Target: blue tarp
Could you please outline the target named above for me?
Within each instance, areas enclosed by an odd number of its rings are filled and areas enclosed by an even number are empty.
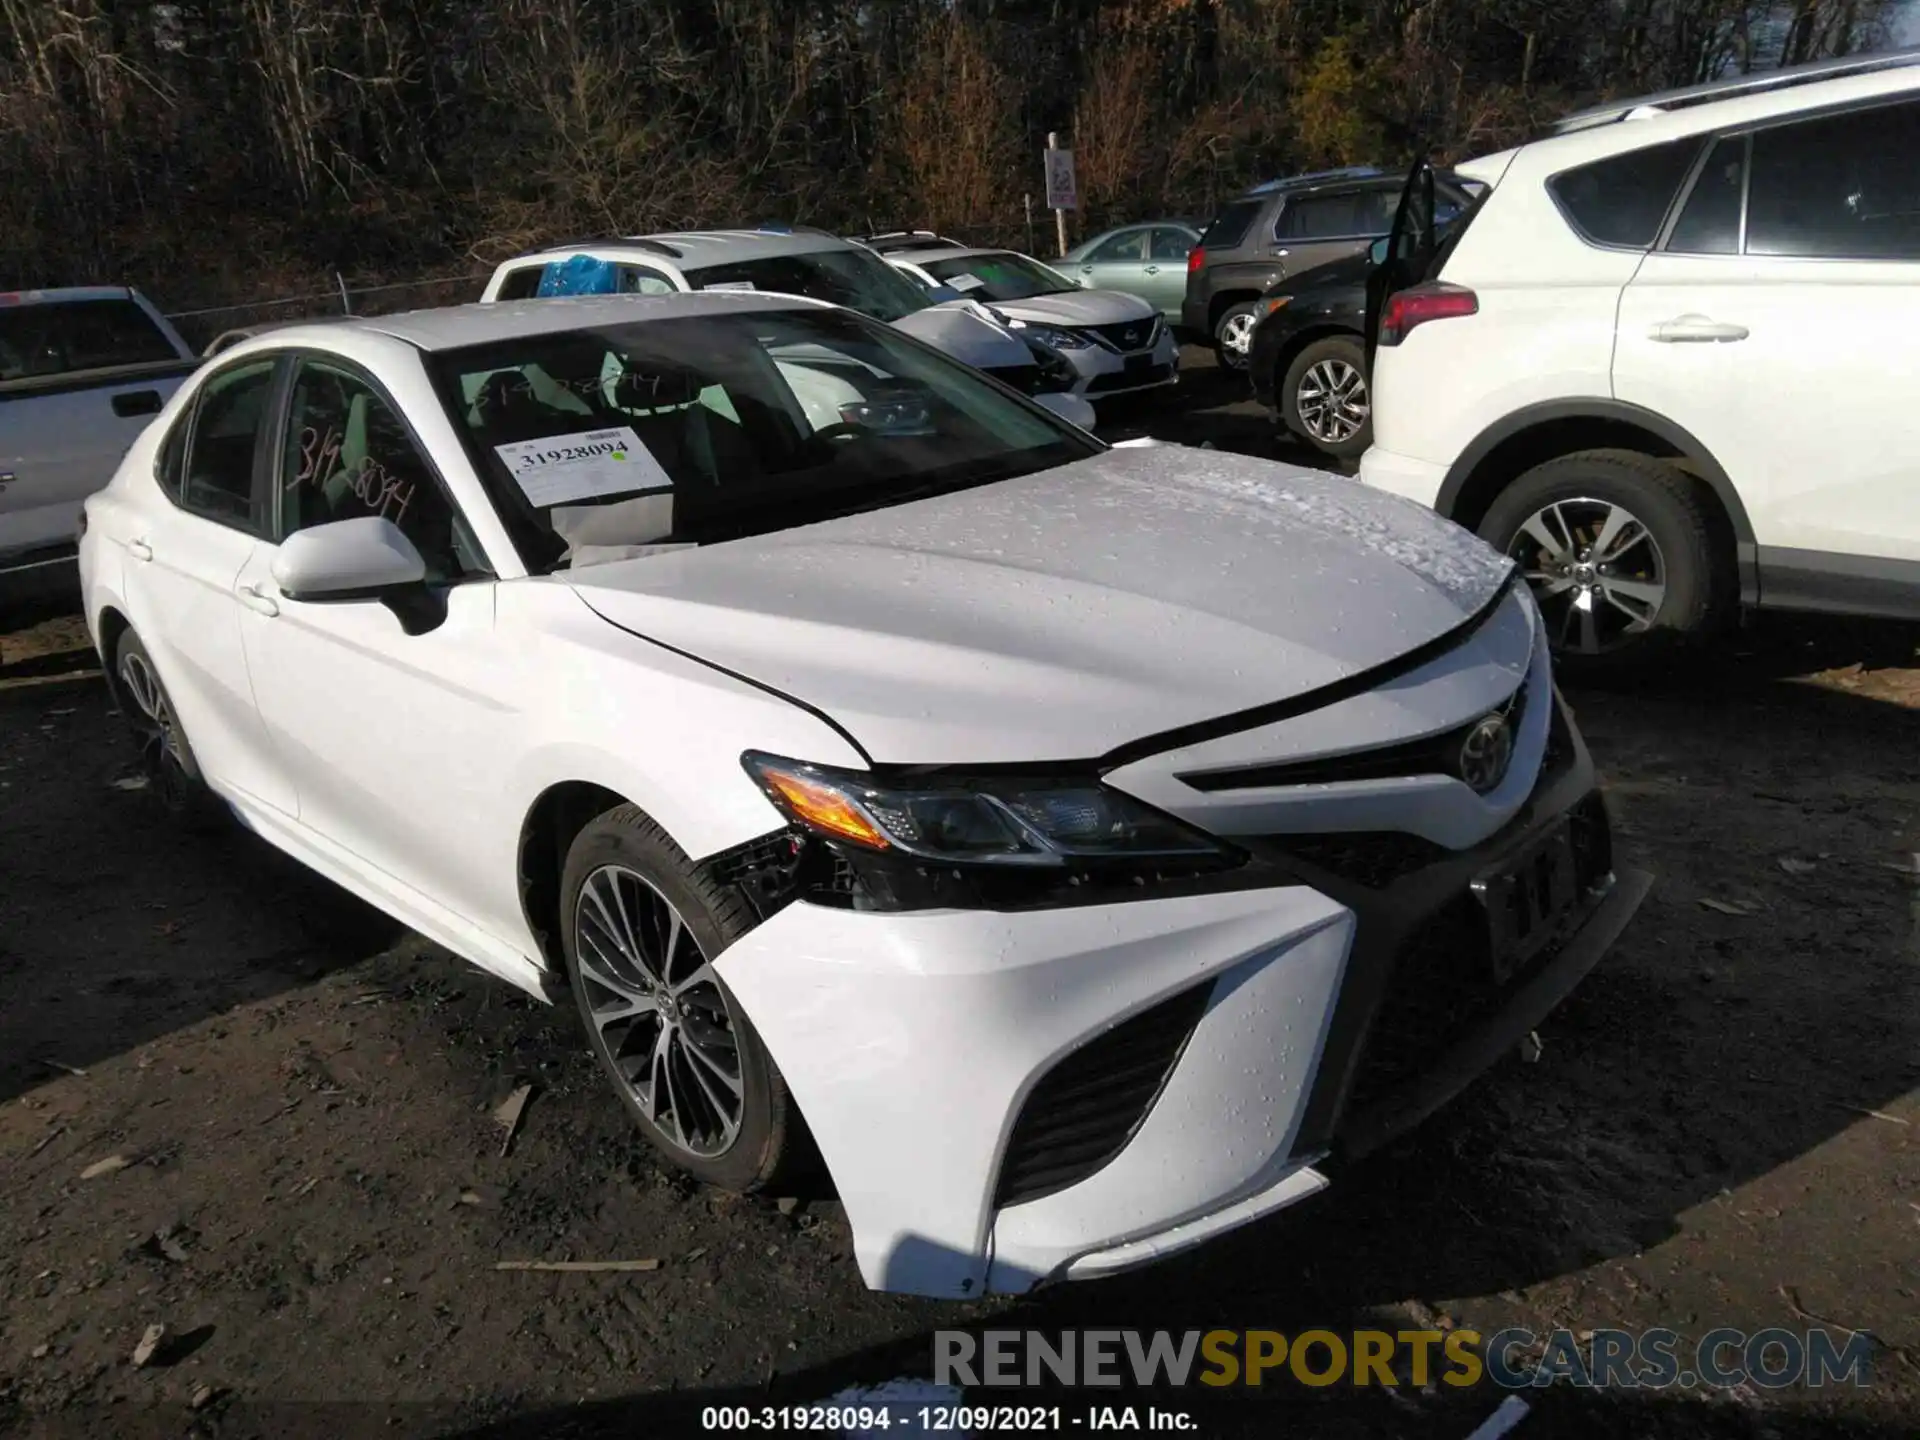
[[[606,295],[618,293],[618,272],[615,264],[586,255],[575,255],[563,261],[557,261],[545,266],[537,292],[538,298],[587,295]]]

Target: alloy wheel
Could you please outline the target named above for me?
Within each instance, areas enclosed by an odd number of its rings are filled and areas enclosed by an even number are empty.
[[[142,765],[168,798],[185,795],[188,777],[179,726],[165,692],[144,653],[130,649],[119,658],[119,674],[125,694],[131,701],[136,713],[129,717],[139,737]]]
[[[714,970],[678,910],[646,878],[620,865],[606,865],[592,872],[581,887],[573,921],[578,969],[594,1029],[614,1070],[664,1140],[692,1156],[707,1158],[724,1153],[739,1135],[744,1111],[743,1079],[733,1017]]]
[[[1222,348],[1243,362],[1248,355],[1252,335],[1256,325],[1256,318],[1252,313],[1243,311],[1229,316],[1220,326],[1219,337]]]
[[[1311,365],[1302,377],[1295,394],[1296,408],[1301,423],[1312,439],[1327,444],[1341,444],[1352,438],[1365,424],[1370,411],[1366,382],[1360,369],[1344,359],[1330,357]]]
[[[1509,544],[1506,552],[1519,563],[1540,604],[1557,647],[1583,655],[1598,655],[1618,648],[1651,629],[1667,594],[1667,568],[1661,549],[1646,524],[1617,503],[1582,497],[1552,502],[1531,514]]]

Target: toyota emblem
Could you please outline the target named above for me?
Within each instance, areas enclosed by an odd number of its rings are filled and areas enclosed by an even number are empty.
[[[1506,775],[1513,753],[1513,732],[1504,715],[1491,713],[1469,729],[1462,743],[1458,760],[1459,776],[1477,793],[1486,794],[1497,788]]]

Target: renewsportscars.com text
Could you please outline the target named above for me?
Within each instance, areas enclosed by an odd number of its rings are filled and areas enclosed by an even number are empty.
[[[1290,1334],[1272,1330],[1151,1331],[1130,1330],[935,1332],[934,1383],[970,1387],[1258,1386],[1275,1384],[1423,1387],[1433,1382],[1461,1388],[1490,1383],[1508,1390],[1562,1385],[1620,1389],[1870,1384],[1873,1339],[1863,1332],[1772,1328],[1750,1332],[1721,1327],[1690,1341],[1668,1329],[1531,1332],[1513,1328],[1485,1335],[1473,1330],[1308,1330]]]

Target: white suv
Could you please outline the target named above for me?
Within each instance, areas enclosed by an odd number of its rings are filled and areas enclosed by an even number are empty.
[[[1552,137],[1455,168],[1490,188],[1434,251],[1427,240],[1431,172],[1416,166],[1374,282],[1374,444],[1361,461],[1361,481],[1432,505],[1518,559],[1533,582],[1562,651],[1576,663],[1609,664],[1645,655],[1649,639],[1703,634],[1742,605],[1920,617],[1920,408],[1909,391],[1920,339],[1920,50],[1826,62],[1627,102],[1563,119]]]
[[[731,229],[620,237],[565,243],[505,261],[496,268],[481,297],[483,303],[582,294],[668,294],[707,290],[741,290],[791,294],[852,308],[897,328],[1012,387],[1077,426],[1092,431],[1097,419],[1093,406],[1079,394],[1080,372],[1063,355],[1035,337],[1017,333],[986,307],[956,291],[930,292],[906,278],[868,247],[815,228],[768,225],[755,230]]]

